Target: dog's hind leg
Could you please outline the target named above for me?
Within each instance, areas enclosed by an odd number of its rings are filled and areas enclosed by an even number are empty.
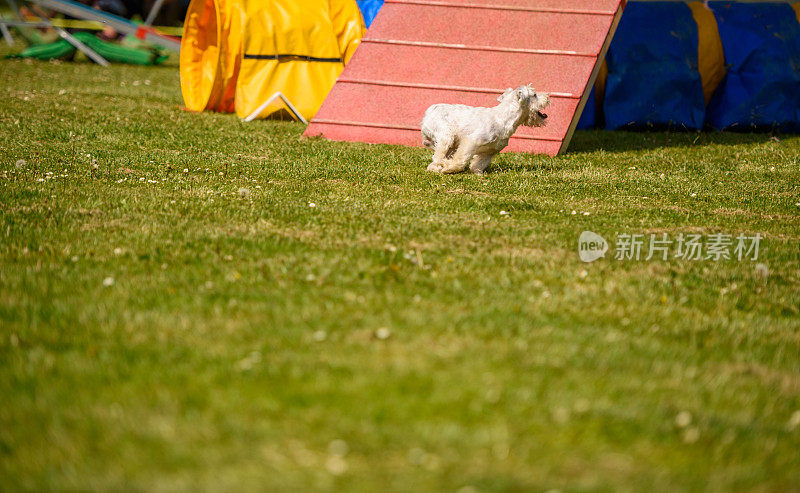
[[[434,154],[431,162],[427,168],[428,171],[437,172],[441,172],[447,160],[447,156],[454,144],[454,137],[450,136],[449,138],[446,138],[441,141],[435,143],[434,147]]]
[[[472,142],[466,141],[462,141],[461,144],[455,152],[452,158],[448,160],[443,167],[441,172],[450,174],[453,173],[460,173],[466,171],[469,166],[470,161],[473,157],[475,155],[476,147]]]
[[[430,163],[427,167],[427,171],[436,172],[436,173],[440,173],[442,169],[442,165],[435,162],[435,161]]]
[[[437,172],[441,172],[445,159],[447,148],[443,146],[439,145],[434,149],[434,153],[432,161],[427,168],[428,171]]]
[[[478,174],[482,175],[494,156],[493,154],[476,154],[471,160],[469,168],[472,173]]]

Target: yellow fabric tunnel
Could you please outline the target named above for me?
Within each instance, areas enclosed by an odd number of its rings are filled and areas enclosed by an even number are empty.
[[[706,105],[708,104],[714,92],[725,77],[726,72],[724,51],[715,16],[711,10],[701,0],[688,3],[698,27],[698,70],[701,77]]]
[[[304,117],[310,120],[317,111],[367,31],[355,0],[192,0],[185,23],[180,63],[181,87],[186,107],[194,111],[210,110],[235,113],[240,117],[246,117],[278,91],[284,94]],[[285,108],[279,99],[260,113],[260,117],[266,117]]]
[[[233,112],[236,85],[239,69],[242,37],[245,15],[243,0],[191,0],[185,21],[180,54],[180,78],[182,94],[187,108],[193,111],[210,110],[224,112]]]

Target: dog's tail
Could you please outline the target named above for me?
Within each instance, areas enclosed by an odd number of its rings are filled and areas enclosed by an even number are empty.
[[[423,146],[434,151],[438,149],[443,148],[448,157],[453,154],[454,149],[456,146],[456,136],[452,134],[448,134],[445,136],[440,136],[443,140],[437,142],[433,136],[423,130],[422,135],[423,139],[422,140]]]
[[[437,123],[436,115],[442,105],[440,104],[434,104],[427,108],[421,122],[422,143],[425,148],[434,149],[436,146],[436,142],[437,130],[439,126]]]
[[[431,130],[426,124],[424,119],[421,125],[422,141],[423,146],[432,150],[435,146],[435,138],[434,134]]]

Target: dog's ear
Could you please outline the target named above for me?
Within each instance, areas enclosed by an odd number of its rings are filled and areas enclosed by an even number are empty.
[[[497,101],[500,102],[506,98],[513,90],[512,88],[507,88],[504,93],[497,98]]]

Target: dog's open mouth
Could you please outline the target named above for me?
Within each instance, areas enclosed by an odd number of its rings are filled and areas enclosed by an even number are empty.
[[[543,120],[548,118],[548,115],[540,111],[537,111],[537,115]]]

